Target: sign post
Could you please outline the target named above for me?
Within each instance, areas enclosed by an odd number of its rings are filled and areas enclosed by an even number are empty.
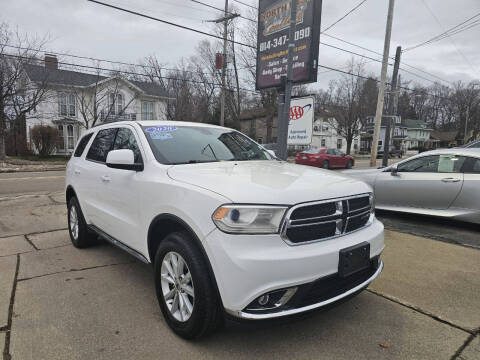
[[[293,83],[303,83],[316,82],[317,76],[321,11],[322,0],[260,0],[259,5],[257,47],[257,59],[256,88],[261,89],[277,87],[280,93],[284,92],[283,102],[279,95],[278,128],[278,133],[277,137],[279,157],[286,160],[287,156],[287,143],[291,93]]]

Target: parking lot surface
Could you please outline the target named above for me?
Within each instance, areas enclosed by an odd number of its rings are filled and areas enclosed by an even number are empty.
[[[180,339],[169,330],[162,317],[155,295],[151,268],[114,247],[104,243],[82,251],[71,246],[66,227],[66,209],[62,193],[46,194],[0,198],[0,345],[3,349],[4,359],[172,359],[201,359],[291,358],[306,359],[479,359],[480,301],[480,250],[406,232],[388,225],[386,233],[386,248],[383,255],[385,269],[378,279],[363,293],[335,307],[280,321],[244,323],[228,321],[225,328],[209,338],[191,342]]]

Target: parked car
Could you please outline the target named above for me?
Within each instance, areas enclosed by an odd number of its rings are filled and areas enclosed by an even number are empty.
[[[352,156],[348,155],[337,149],[331,148],[321,148],[319,149],[312,149],[304,151],[297,153],[295,161],[297,165],[298,164],[313,166],[317,167],[321,167],[325,169],[340,168],[344,168],[351,169],[354,165],[354,159]]]
[[[476,140],[476,141],[471,142],[461,147],[465,148],[480,148],[480,140]]]
[[[453,148],[425,152],[385,168],[379,169],[357,170],[345,171],[344,173],[364,181],[372,186],[375,193],[377,209],[390,210],[446,217],[474,223],[480,223],[480,149],[472,148]]]
[[[67,166],[66,193],[69,235],[74,246],[80,249],[92,245],[98,235],[144,262],[152,264],[158,301],[167,323],[176,333],[185,338],[198,338],[214,330],[223,320],[225,315],[252,320],[275,318],[309,311],[357,294],[379,275],[383,267],[380,257],[384,247],[383,226],[374,216],[372,188],[365,183],[345,176],[278,160],[251,139],[234,130],[211,125],[185,122],[140,121],[110,123],[88,130],[79,142]]]

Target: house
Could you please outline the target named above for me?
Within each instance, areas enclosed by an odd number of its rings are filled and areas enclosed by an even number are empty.
[[[450,148],[455,147],[459,145],[463,142],[463,139],[459,139],[458,131],[432,131],[430,135],[431,138],[434,142],[434,148]]]
[[[391,139],[390,146],[400,150],[406,151],[411,149],[426,148],[433,148],[435,141],[430,138],[430,135],[433,130],[428,126],[426,122],[422,120],[408,119],[403,120],[400,116],[383,116],[380,129],[378,145],[378,150],[383,152],[386,132],[387,122],[392,120],[390,138]],[[364,152],[370,153],[374,130],[374,116],[368,116],[366,119],[361,141],[361,151]]]
[[[315,111],[315,118],[313,128],[313,134],[311,148],[321,148],[325,147],[330,148],[335,148],[345,153],[347,148],[347,143],[345,138],[338,134],[337,127],[338,125],[334,116],[326,110]],[[360,148],[360,136],[358,135],[353,138],[351,149],[351,153],[358,153]]]
[[[255,108],[243,111],[240,115],[240,131],[249,136],[260,143],[277,143],[277,119],[276,112],[270,112],[263,108]],[[310,146],[296,146],[295,149],[328,147],[338,149],[346,153],[347,146],[346,139],[339,135],[336,129],[337,125],[333,116],[326,111],[316,111],[314,120],[312,136],[312,142]],[[352,143],[352,152],[357,152],[360,145],[360,137],[357,135]]]
[[[407,131],[407,127],[401,120],[401,116],[383,116],[382,118],[378,143],[378,151],[384,152],[384,147],[387,123],[389,121],[391,121],[390,136],[390,146],[399,150],[407,150],[408,146],[406,140],[408,135]],[[360,152],[365,153],[370,153],[373,139],[374,129],[374,124],[375,116],[368,116],[365,121],[364,127],[361,136]]]
[[[59,139],[55,155],[66,155],[72,152],[80,136],[85,129],[102,123],[123,120],[148,120],[165,119],[168,98],[166,90],[157,83],[134,81],[115,76],[111,77],[62,69],[58,68],[58,61],[56,57],[51,55],[45,55],[44,65],[34,64],[27,64],[24,68],[26,81],[38,86],[44,83],[49,92],[32,112],[27,114],[26,123],[27,142],[30,142],[30,129],[34,126],[40,124],[55,126],[59,132]]]

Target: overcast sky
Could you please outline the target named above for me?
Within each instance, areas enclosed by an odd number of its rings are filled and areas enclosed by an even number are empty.
[[[0,20],[28,34],[48,35],[51,40],[46,48],[53,51],[134,63],[146,56],[155,54],[162,63],[173,65],[183,57],[188,57],[194,53],[194,48],[205,36],[157,22],[121,12],[82,0],[0,0]],[[396,46],[409,47],[435,36],[480,12],[480,0],[396,0],[390,55],[394,55]],[[447,81],[469,81],[480,78],[480,25],[447,39],[403,53],[402,62],[425,70]],[[380,52],[383,48],[388,0],[367,0],[361,7],[331,29],[327,33]],[[213,19],[221,15],[218,11],[196,4],[190,0],[103,0],[109,3],[209,32],[213,29],[205,20]],[[323,0],[322,29],[331,24],[360,2],[360,0]],[[352,55],[320,45],[319,63],[343,69]],[[321,37],[321,41],[373,57],[380,57],[327,37]],[[319,70],[318,86],[325,87],[338,73]],[[379,77],[381,64],[366,60],[366,71]],[[402,80],[412,80],[427,85],[432,83],[402,72]],[[233,1],[236,10],[246,16],[250,9]],[[218,7],[224,7],[223,0],[201,0]],[[257,6],[257,2],[250,0],[241,1]],[[435,80],[427,74],[418,73],[424,77]],[[240,19],[239,24],[247,22]],[[72,61],[79,60],[63,58]]]

